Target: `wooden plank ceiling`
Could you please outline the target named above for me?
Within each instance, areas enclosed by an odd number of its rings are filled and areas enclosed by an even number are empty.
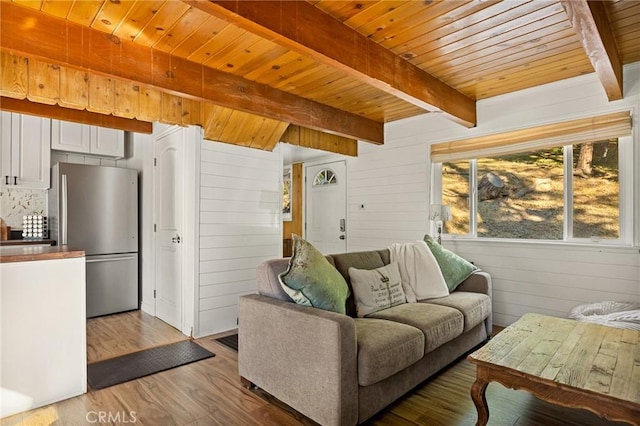
[[[353,155],[357,154],[357,140],[384,143],[383,123],[433,111],[466,127],[476,126],[475,101],[596,71],[610,100],[622,97],[621,65],[640,60],[640,2],[633,0],[584,1],[410,0],[211,1],[41,0],[0,0],[1,93],[10,108],[29,111],[29,103],[50,105],[40,111],[63,108],[65,118],[91,122],[94,113],[143,122],[158,121],[182,125],[201,124],[207,138],[263,149],[272,149],[283,136],[292,143]]]

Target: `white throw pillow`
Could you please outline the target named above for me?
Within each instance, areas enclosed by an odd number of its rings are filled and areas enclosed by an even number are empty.
[[[354,295],[357,313],[358,317],[364,317],[375,312],[395,306],[406,302],[406,300],[397,263],[394,262],[386,266],[371,270],[365,270],[349,267],[349,274]]]
[[[417,241],[413,243],[399,243],[393,244],[389,247],[391,260],[397,262],[401,277],[402,283],[408,302],[413,302],[426,299],[444,297],[449,295],[449,291],[440,268],[433,254],[424,241]]]

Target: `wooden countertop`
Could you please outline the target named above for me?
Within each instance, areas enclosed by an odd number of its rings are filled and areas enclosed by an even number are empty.
[[[14,239],[8,240],[0,241],[0,246],[12,246],[33,245],[55,245],[55,240],[49,239],[43,239],[39,240],[31,239]]]
[[[5,247],[0,251],[0,263],[23,262],[29,261],[48,260],[73,258],[84,257],[86,253],[82,250],[77,250],[67,246],[37,246],[21,245],[23,246]]]

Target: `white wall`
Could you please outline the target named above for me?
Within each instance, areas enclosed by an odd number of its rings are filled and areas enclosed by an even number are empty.
[[[574,305],[587,302],[605,300],[640,300],[640,256],[638,248],[640,237],[640,138],[639,134],[640,86],[640,62],[625,66],[625,95],[624,100],[609,102],[595,74],[588,75],[477,102],[478,126],[472,129],[463,128],[433,113],[387,124],[385,128],[385,143],[382,147],[360,142],[360,156],[348,160],[348,246],[350,251],[384,248],[391,243],[420,239],[429,229],[427,213],[430,202],[430,173],[429,144],[501,132],[622,110],[632,110],[634,127],[634,231],[635,247],[620,248],[558,244],[472,240],[445,241],[444,245],[473,261],[493,276],[495,324],[508,325],[525,312],[535,312],[564,317]]]
[[[260,262],[281,256],[282,250],[281,211],[282,159],[279,150],[268,152],[205,140],[201,142],[200,162],[200,225],[199,280],[197,308],[197,335],[201,336],[237,328],[237,306],[239,296],[256,292],[256,267]]]
[[[348,235],[347,239],[348,251],[356,251],[383,248],[395,242],[411,241],[422,238],[428,230],[429,180],[427,157],[429,149],[425,139],[425,131],[421,124],[423,117],[409,119],[385,124],[385,145],[378,146],[360,142],[358,158],[348,158],[347,165],[348,186],[347,195]]]

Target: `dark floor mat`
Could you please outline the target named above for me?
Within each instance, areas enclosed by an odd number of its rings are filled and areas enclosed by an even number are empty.
[[[89,385],[94,389],[100,389],[163,371],[183,365],[215,356],[216,355],[190,340],[180,342],[154,348],[90,364],[87,368]]]
[[[238,334],[233,334],[227,336],[216,339],[215,340],[220,343],[237,352],[238,350]]]

